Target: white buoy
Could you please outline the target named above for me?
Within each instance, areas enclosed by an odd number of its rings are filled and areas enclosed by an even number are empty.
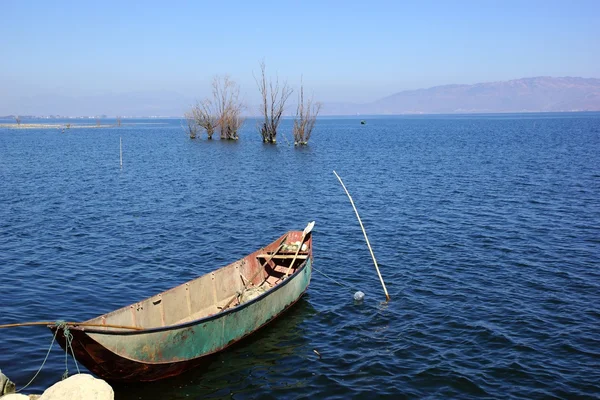
[[[365,295],[362,291],[357,291],[354,295],[354,300],[358,302],[362,301],[364,299]]]

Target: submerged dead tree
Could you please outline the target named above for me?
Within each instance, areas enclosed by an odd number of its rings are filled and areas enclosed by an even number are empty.
[[[208,139],[212,141],[212,137],[219,124],[219,118],[216,112],[213,102],[209,99],[206,99],[201,102],[199,102],[193,107],[192,112],[194,121],[196,125],[203,129],[207,134]]]
[[[184,115],[187,125],[187,132],[189,135],[190,139],[195,139],[197,134],[198,128],[194,115],[194,110],[186,112],[185,111]]]
[[[213,78],[212,87],[212,99],[207,98],[196,104],[191,110],[185,113],[186,120],[188,125],[187,130],[191,138],[195,138],[196,134],[199,129],[203,129],[206,133],[210,141],[217,130],[220,130],[220,138],[224,140],[237,140],[239,130],[244,123],[244,119],[241,115],[244,108],[243,104],[240,99],[240,86],[227,76],[221,77],[217,76]]]
[[[304,104],[303,83],[301,82],[298,105],[293,127],[294,145],[307,145],[313,130],[322,104],[318,102],[314,103],[312,97]]]
[[[263,121],[259,126],[259,131],[262,137],[264,143],[276,143],[277,130],[285,108],[286,103],[293,91],[285,81],[280,85],[278,76],[274,80],[266,78],[266,67],[263,60],[260,64],[261,72],[260,79],[255,77],[261,96],[262,103],[260,112],[263,117]]]
[[[216,107],[216,114],[218,118],[218,124],[220,132],[220,138],[227,140],[238,140],[238,132],[245,121],[241,114],[244,108],[243,103],[239,100],[240,88],[238,84],[227,76],[222,77],[216,76],[213,81],[213,95]]]
[[[234,108],[230,108],[225,111],[222,117],[220,125],[220,135],[221,139],[232,140],[239,140],[238,132],[245,120],[241,115],[241,110]]]

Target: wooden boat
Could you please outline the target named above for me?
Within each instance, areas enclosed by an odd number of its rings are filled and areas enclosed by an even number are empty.
[[[270,244],[233,263],[152,297],[84,322],[79,325],[69,327],[72,351],[75,358],[97,376],[110,381],[152,381],[174,376],[206,362],[207,356],[220,351],[256,331],[277,317],[299,300],[309,285],[312,269],[312,223],[303,231],[290,231]],[[62,348],[68,347],[63,326],[49,325]]]

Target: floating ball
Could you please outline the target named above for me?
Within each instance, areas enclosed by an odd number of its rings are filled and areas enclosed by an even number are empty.
[[[365,294],[361,291],[357,291],[354,295],[354,300],[359,302],[363,300],[365,296]]]

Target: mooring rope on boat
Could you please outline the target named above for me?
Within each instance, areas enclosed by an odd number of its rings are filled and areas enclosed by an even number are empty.
[[[63,380],[68,377],[68,349],[71,349],[71,353],[75,362],[76,368],[79,374],[80,372],[75,355],[72,346],[72,342],[73,336],[71,333],[67,323],[64,321],[57,321],[57,328],[58,326],[57,332],[59,329],[63,329],[63,334],[65,338],[66,342],[65,351],[65,371],[62,377]]]
[[[82,322],[64,322],[65,324],[70,326],[85,327],[115,328],[118,329],[142,330],[144,329],[139,327],[133,326],[129,326],[109,324],[102,324]],[[56,323],[52,321],[38,321],[34,322],[14,323],[8,324],[4,324],[0,325],[0,329],[19,327],[34,326],[43,326],[52,325]]]
[[[39,369],[38,370],[29,382],[24,386],[18,390],[16,390],[16,394],[27,388],[36,378],[39,374],[43,368],[48,358],[58,333],[58,329],[56,331],[51,342],[50,347],[49,347],[46,355]]]
[[[46,355],[40,367],[35,374],[27,384],[15,392],[18,393],[22,391],[32,384],[42,370],[48,358],[60,329],[63,329],[64,334],[67,344],[65,351],[65,372],[62,376],[63,381],[68,377],[67,356],[68,356],[67,349],[71,348],[71,352],[73,356],[78,373],[80,373],[73,349],[71,344],[73,337],[69,330],[68,323],[64,321],[56,321],[55,324],[57,328],[54,335],[49,347]]]

